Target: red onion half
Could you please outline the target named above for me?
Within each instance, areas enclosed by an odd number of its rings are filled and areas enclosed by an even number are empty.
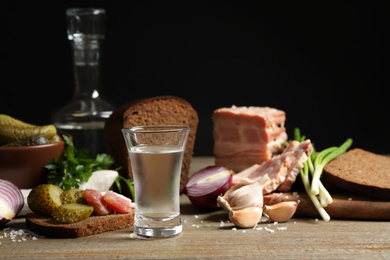
[[[0,179],[0,225],[5,223],[12,219],[20,212],[24,205],[24,198],[22,193],[20,189],[14,184],[7,180]]]
[[[224,194],[232,185],[232,176],[234,172],[225,167],[219,166],[209,166],[192,175],[189,179],[184,189],[184,193],[188,196],[190,200],[193,205],[203,209],[211,210],[217,208],[217,197]]]

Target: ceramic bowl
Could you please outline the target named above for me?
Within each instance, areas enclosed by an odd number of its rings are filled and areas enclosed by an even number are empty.
[[[48,171],[43,167],[53,158],[59,159],[64,149],[65,141],[61,141],[56,143],[40,145],[19,147],[0,147],[0,179],[8,180],[12,182],[21,189],[27,189],[32,188],[42,183],[46,182]],[[72,139],[71,135],[64,133],[59,133],[61,137],[64,134]]]

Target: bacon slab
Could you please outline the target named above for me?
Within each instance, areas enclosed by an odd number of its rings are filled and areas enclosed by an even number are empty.
[[[282,150],[284,142],[288,139],[284,125],[286,119],[285,112],[274,108],[266,107],[239,107],[233,106],[229,108],[221,108],[214,111],[212,116],[213,126],[215,164],[229,168],[236,172],[243,170],[255,164],[260,164],[270,159],[273,154],[277,154]]]
[[[266,194],[276,190],[285,191],[289,191],[296,178],[309,156],[312,153],[313,149],[310,139],[300,143],[293,140],[288,147],[284,150],[282,154],[275,156],[259,165],[257,164],[253,165],[234,175],[233,176],[233,185],[238,184],[243,178],[254,181],[267,174],[270,180],[263,188],[263,193]]]
[[[291,187],[295,181],[297,176],[300,172],[309,157],[313,151],[313,147],[310,140],[305,140],[304,142],[300,143],[296,141],[292,141],[288,147],[287,147],[285,152],[291,154],[286,158],[288,167],[288,173],[285,180],[277,189],[280,191],[285,192],[289,191]]]

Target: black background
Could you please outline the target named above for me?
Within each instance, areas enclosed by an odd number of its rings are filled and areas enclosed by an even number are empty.
[[[292,136],[294,127],[300,127],[302,132],[314,142],[318,149],[341,144],[348,136],[354,139],[354,147],[360,147],[378,153],[389,153],[390,121],[388,102],[389,77],[389,1],[88,1],[4,1],[0,2],[1,30],[0,36],[1,72],[0,113],[4,113],[34,124],[50,124],[50,112],[64,105],[70,100],[73,94],[72,55],[66,32],[65,10],[70,7],[101,7],[107,10],[106,33],[102,57],[103,97],[116,106],[134,99],[159,95],[176,95],[189,101],[198,112],[200,120],[194,155],[212,155],[213,144],[211,115],[214,109],[232,105],[271,106],[286,111],[287,118],[286,125],[288,134]]]

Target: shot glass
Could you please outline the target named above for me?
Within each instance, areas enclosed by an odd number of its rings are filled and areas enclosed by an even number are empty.
[[[176,236],[181,233],[182,229],[180,214],[180,204],[179,197],[181,168],[184,150],[187,140],[190,128],[185,126],[138,126],[122,130],[130,157],[134,182],[135,194],[135,202],[134,233],[139,236],[151,238],[160,238]]]

